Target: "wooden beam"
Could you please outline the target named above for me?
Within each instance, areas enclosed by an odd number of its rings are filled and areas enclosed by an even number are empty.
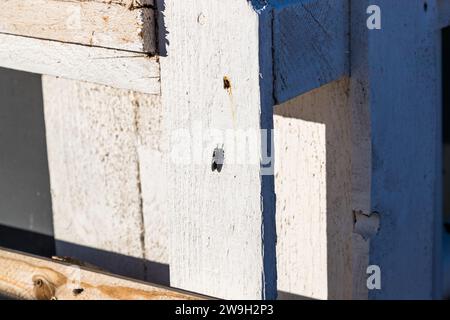
[[[297,0],[291,1],[275,0],[270,2],[274,9],[273,35],[274,51],[275,89],[276,103],[279,104],[311,90],[343,77],[349,74],[349,15],[348,0]]]
[[[159,64],[157,58],[149,57],[145,54],[133,53],[110,49],[91,47],[80,45],[63,43],[55,41],[44,40],[12,35],[0,34],[0,66],[7,68],[30,72],[86,81],[152,94],[160,94],[159,71]]]
[[[50,0],[35,0],[31,1],[11,0],[2,0],[0,4],[0,33],[26,36],[36,38],[54,40],[64,42],[139,52],[156,53],[154,10],[150,7],[154,2],[149,0],[147,6],[127,6],[125,2],[78,1]]]
[[[359,195],[354,203],[354,210],[361,210],[366,216],[378,211],[381,224],[379,233],[371,239],[361,240],[365,242],[367,263],[380,266],[381,271],[381,290],[371,290],[368,297],[382,299],[423,299],[440,298],[440,247],[442,227],[441,216],[442,168],[441,163],[442,151],[441,112],[440,33],[437,0],[422,1],[418,0],[379,1],[351,0],[352,31],[352,62],[350,95],[356,128],[353,152],[360,157],[353,157],[354,165],[358,165],[360,176]],[[367,7],[376,4],[381,8],[381,30],[368,30],[367,25]]]
[[[273,172],[261,165],[260,160],[267,158],[264,146],[267,140],[263,130],[273,128],[273,93],[271,26],[271,10],[245,0],[233,1],[211,0],[174,0],[158,2],[158,7],[163,9],[160,18],[169,32],[167,36],[167,56],[161,57],[162,103],[165,125],[171,146],[169,153],[171,157],[167,170],[168,189],[171,285],[223,298],[246,299],[274,298],[276,294],[275,230],[275,214]],[[213,154],[221,154],[222,150],[226,153],[223,167],[219,170],[212,166]]]
[[[174,289],[144,283],[108,274],[76,265],[19,253],[0,248],[0,294],[14,298],[32,300],[170,300],[192,300],[205,299],[205,297]]]

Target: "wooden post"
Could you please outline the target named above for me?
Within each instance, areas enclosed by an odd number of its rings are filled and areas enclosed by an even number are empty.
[[[274,103],[272,89],[271,11],[242,0],[229,1],[213,0],[188,0],[184,1],[159,1],[159,8],[162,12],[159,28],[164,38],[160,42],[166,49],[161,58],[162,107],[169,141],[171,158],[167,169],[170,224],[170,262],[172,286],[223,298],[246,299],[274,298],[276,294],[274,190],[273,175],[259,163],[266,158],[264,145],[270,138]],[[219,170],[212,167],[213,153],[219,154],[225,152],[223,167]],[[269,136],[265,137],[265,129],[269,130]],[[239,143],[244,143],[241,149]]]
[[[369,292],[371,298],[391,299],[396,298],[430,298],[439,297],[439,260],[441,225],[441,122],[440,35],[437,1],[410,0],[392,1],[387,0],[369,1],[353,0],[352,4],[351,79],[351,98],[359,132],[364,135],[355,142],[354,149],[361,157],[360,167],[365,177],[369,168],[371,179],[370,197],[360,197],[359,208],[367,215],[378,211],[381,224],[378,235],[370,240],[370,264],[378,265],[381,269],[382,289]],[[369,16],[366,12],[369,5],[378,5],[381,10],[381,29],[369,30],[366,22]],[[369,140],[372,148],[367,148]]]

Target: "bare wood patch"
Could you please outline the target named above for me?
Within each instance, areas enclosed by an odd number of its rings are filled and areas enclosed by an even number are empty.
[[[9,251],[4,249],[0,249],[0,294],[16,298],[34,300],[117,300],[193,300],[204,299],[204,297],[168,288],[153,285],[122,278],[77,266]]]

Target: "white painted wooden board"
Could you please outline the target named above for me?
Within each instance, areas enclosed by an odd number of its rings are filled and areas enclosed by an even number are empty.
[[[272,94],[270,27],[270,11],[264,10],[257,12],[250,2],[241,0],[228,1],[212,0],[186,0],[182,1],[165,1],[165,7],[162,13],[167,32],[167,57],[161,57],[162,91],[162,106],[164,114],[165,130],[169,136],[171,159],[167,168],[170,227],[169,231],[170,243],[169,254],[172,286],[223,298],[249,298],[258,299],[275,297],[274,223],[273,176],[261,176],[260,160],[262,156],[260,127],[271,127],[273,99]],[[211,171],[212,154],[215,148],[224,146],[225,161],[222,172]],[[252,148],[244,148],[241,153],[232,145],[240,139],[238,133],[254,133]],[[224,89],[224,76],[230,80],[231,88]]]
[[[302,297],[318,299],[352,299],[352,235],[353,229],[351,159],[351,112],[347,97],[348,79],[343,79],[320,88],[275,107],[275,146],[276,158],[275,180],[277,199],[277,256],[278,288],[283,298],[294,299]]]
[[[138,5],[130,6],[124,1],[85,1],[77,0],[73,1],[55,0],[1,0],[0,5],[0,33],[26,36],[36,38],[72,43],[131,51],[151,53],[156,53],[155,13],[151,6],[154,0],[146,1],[146,6]]]
[[[92,82],[151,94],[160,94],[159,69],[158,59],[144,54],[126,52],[117,50],[85,46],[4,34],[0,34],[0,66],[7,68],[36,73]]]
[[[158,139],[160,132],[160,103],[158,97],[135,93],[104,86],[43,76],[43,88],[49,164],[54,220],[54,227],[58,255],[75,257],[114,272],[144,279],[152,278],[151,271],[143,260],[153,260],[159,255],[154,252],[166,244],[153,240],[159,231],[158,210],[164,203],[154,203],[148,218],[155,217],[155,229],[150,221],[145,221],[145,213],[143,208],[147,208],[147,190],[154,191],[146,186],[153,180],[151,165],[159,168],[162,164],[140,162],[140,153],[158,149]],[[148,173],[143,179],[142,172]],[[161,256],[159,262],[165,262]]]
[[[144,218],[145,242],[145,257],[148,262],[147,267],[147,275],[149,280],[160,283],[168,284],[169,280],[169,255],[168,214],[167,191],[167,179],[165,173],[165,168],[169,158],[168,151],[167,134],[163,129],[163,115],[161,102],[159,97],[151,96],[134,92],[129,92],[131,102],[137,111],[136,120],[137,118],[138,132],[137,147],[140,177],[140,189],[142,197],[142,210]]]

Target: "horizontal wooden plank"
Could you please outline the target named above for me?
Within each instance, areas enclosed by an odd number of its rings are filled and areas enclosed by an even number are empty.
[[[132,1],[127,1],[132,4],[128,6],[126,1],[118,1],[108,2],[93,1],[41,0],[26,1],[20,0],[1,0],[0,5],[0,33],[20,35],[51,40],[132,51],[138,52],[155,53],[156,49],[155,15],[152,6],[134,5]]]
[[[114,87],[132,90],[152,94],[160,94],[160,78],[159,63],[157,57],[150,57],[144,54],[134,53],[116,50],[78,45],[11,35],[0,34],[0,67],[13,69],[35,73],[44,74],[108,85]]]
[[[274,6],[273,39],[274,43],[275,83],[275,96],[278,104],[284,102],[306,92],[338,79],[348,74],[349,44],[348,32],[349,28],[348,0],[304,0],[290,1],[274,0],[270,3]]]
[[[97,270],[80,267],[76,261],[67,262],[45,259],[10,251],[0,248],[0,295],[29,300],[49,300],[53,299],[60,300],[198,300],[207,298],[179,290],[149,284],[107,274]]]

